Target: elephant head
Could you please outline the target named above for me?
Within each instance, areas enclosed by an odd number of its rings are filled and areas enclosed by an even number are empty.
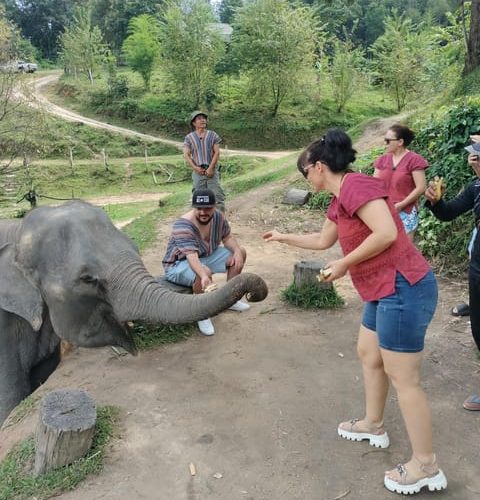
[[[246,273],[232,280],[219,290],[210,294],[193,296],[172,292],[164,287],[145,269],[135,245],[125,234],[115,228],[103,210],[81,201],[73,201],[58,207],[43,207],[36,209],[25,217],[14,247],[14,264],[37,292],[48,309],[53,329],[60,337],[82,347],[93,347],[107,345],[119,345],[130,351],[134,350],[131,335],[124,326],[127,321],[140,320],[163,323],[182,323],[204,319],[225,310],[247,293],[247,298],[252,301],[264,300],[268,292],[265,283],[257,276]],[[40,314],[28,319],[35,331],[39,329]],[[31,311],[38,310],[43,306],[34,300],[28,307]]]
[[[185,323],[210,317],[230,307],[246,293],[250,301],[262,301],[268,293],[266,285],[260,277],[246,273],[239,275],[215,292],[199,295],[186,295],[168,290],[148,273],[133,242],[113,225],[103,210],[81,201],[72,201],[58,207],[40,207],[29,213],[22,222],[0,222],[0,378],[3,363],[10,374],[16,371],[32,369],[38,360],[28,358],[34,356],[45,356],[49,349],[58,348],[59,337],[84,348],[118,344],[134,354],[135,350],[132,335],[127,325],[128,321],[143,320],[155,323]],[[13,346],[14,329],[25,331],[21,343],[38,342],[34,353],[30,345]],[[18,349],[21,354],[10,355],[9,349]],[[11,366],[17,356],[21,367]],[[0,406],[2,406],[2,385],[0,380]],[[23,394],[17,402],[27,395],[23,389]]]

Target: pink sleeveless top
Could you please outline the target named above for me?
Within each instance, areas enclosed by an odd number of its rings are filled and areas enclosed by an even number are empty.
[[[351,173],[345,176],[338,198],[333,198],[326,216],[337,225],[338,240],[345,256],[355,249],[370,235],[371,231],[356,214],[357,210],[370,201],[381,198],[385,199],[395,222],[398,232],[397,240],[380,254],[349,268],[352,281],[363,301],[375,301],[394,293],[396,272],[399,272],[412,286],[424,277],[430,269],[426,260],[406,235],[401,221],[392,203],[388,198],[384,182],[380,179],[357,173]]]

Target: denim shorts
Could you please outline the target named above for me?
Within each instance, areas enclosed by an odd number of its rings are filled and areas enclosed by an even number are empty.
[[[384,349],[399,352],[421,352],[424,347],[424,339],[427,328],[435,312],[438,296],[438,289],[436,279],[432,271],[429,271],[425,277],[412,286],[401,274],[397,273],[395,283],[395,293],[376,301],[372,301],[365,304],[362,321],[362,325],[368,329],[376,332],[378,339],[379,346]]]
[[[416,230],[418,226],[419,219],[418,214],[416,207],[413,207],[410,213],[407,213],[403,211],[400,212],[399,215],[403,224],[406,233],[408,234]]]
[[[187,286],[192,286],[197,276],[190,266],[187,259],[179,260],[173,265],[167,268],[165,272],[165,276],[167,280],[180,285]],[[226,262],[232,254],[229,249],[222,246],[216,249],[211,255],[200,258],[200,262],[211,270],[213,274],[218,273],[224,273],[227,271]]]

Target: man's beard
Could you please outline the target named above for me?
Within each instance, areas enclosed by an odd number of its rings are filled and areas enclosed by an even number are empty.
[[[213,214],[205,221],[200,219],[200,216],[196,216],[197,222],[202,225],[208,225],[212,219],[214,214]]]

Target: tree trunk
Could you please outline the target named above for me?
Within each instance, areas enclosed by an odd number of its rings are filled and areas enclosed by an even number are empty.
[[[35,475],[40,475],[51,469],[69,464],[85,455],[91,447],[96,421],[96,410],[94,402],[83,390],[57,390],[49,393],[43,398],[40,409],[40,416],[37,428],[36,438]]]
[[[329,282],[320,282],[317,278],[320,272],[320,270],[324,268],[326,263],[319,261],[301,261],[294,264],[294,284],[298,289],[304,286],[314,285],[324,290],[331,289],[334,285]]]
[[[467,44],[467,52],[463,74],[466,75],[470,73],[480,66],[480,0],[472,0],[471,5],[471,12],[470,29]]]

